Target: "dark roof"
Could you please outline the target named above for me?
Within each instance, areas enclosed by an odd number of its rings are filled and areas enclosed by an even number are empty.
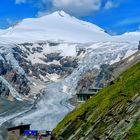
[[[17,129],[21,129],[25,128],[30,127],[31,124],[26,124],[28,125],[21,125],[14,127],[8,128],[8,131],[16,130]]]
[[[83,91],[85,92],[78,92],[77,95],[87,95],[85,96],[90,95],[95,95],[97,93],[95,92]]]
[[[95,88],[90,88],[84,91],[81,91],[76,94],[78,95],[95,95],[99,90],[100,92],[101,88],[93,87]]]

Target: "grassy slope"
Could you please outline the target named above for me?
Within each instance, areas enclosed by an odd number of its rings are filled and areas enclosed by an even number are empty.
[[[119,76],[113,83],[113,84],[105,88],[96,95],[78,108],[77,108],[72,112],[67,115],[57,126],[53,131],[53,135],[57,138],[61,135],[64,139],[68,139],[70,135],[80,127],[81,127],[81,130],[76,134],[76,138],[78,139],[83,136],[85,135],[89,128],[96,123],[98,117],[100,116],[104,116],[111,108],[115,107],[115,105],[120,104],[118,105],[126,106],[128,102],[132,97],[138,93],[140,94],[140,63],[139,63],[134,66]],[[138,129],[140,128],[140,123],[137,122],[132,128],[129,133],[131,134],[130,140],[135,139],[135,135],[139,140],[140,134],[136,134]],[[97,132],[97,133],[102,134],[108,124],[104,123],[102,123],[101,125],[100,123],[100,127]],[[123,109],[119,111],[123,111]],[[62,129],[66,129],[65,131]],[[134,131],[136,128],[136,132]]]
[[[128,131],[127,136],[129,140],[140,140],[140,121],[136,121],[131,129]]]

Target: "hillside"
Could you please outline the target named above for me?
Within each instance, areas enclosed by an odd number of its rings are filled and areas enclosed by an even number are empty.
[[[118,77],[115,81],[111,82],[109,86],[105,88],[101,91],[95,96],[67,115],[57,126],[53,131],[53,138],[51,139],[62,139],[66,140],[70,139],[70,140],[74,139],[79,140],[77,139],[84,140],[89,140],[93,139],[98,140],[104,140],[106,139],[111,140],[115,139],[138,140],[140,139],[139,129],[140,129],[140,87],[140,63],[138,63],[126,71]]]

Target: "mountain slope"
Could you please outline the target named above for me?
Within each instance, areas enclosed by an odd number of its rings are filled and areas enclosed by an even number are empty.
[[[135,41],[139,41],[140,39],[140,31],[136,31],[132,32],[127,32],[121,35],[115,36],[113,37],[116,39],[120,41],[124,41],[125,40],[131,42]]]
[[[30,129],[36,129],[40,130],[44,129],[51,130],[56,126],[67,113],[71,111],[71,107],[64,101],[72,97],[70,95],[76,93],[77,82],[87,71],[96,69],[100,72],[100,66],[103,64],[111,64],[121,60],[136,52],[137,50],[137,42],[105,42],[78,44],[80,43],[68,43],[49,41],[44,42],[30,43],[30,42],[18,44],[2,44],[0,50],[0,57],[2,69],[7,69],[6,74],[2,75],[20,95],[23,95],[22,98],[26,97],[36,99],[37,94],[40,94],[41,90],[45,84],[45,88],[43,91],[42,99],[36,104],[37,108],[32,111],[19,117],[17,117],[13,120],[14,124],[18,125],[22,122],[32,124]],[[1,123],[8,121],[9,117],[6,116],[1,119]],[[15,75],[16,70],[16,81],[12,80]],[[0,87],[0,94],[3,89],[4,88]],[[7,86],[4,83],[3,81],[3,86]],[[50,82],[43,84],[42,82]],[[44,123],[41,122],[43,118]],[[40,80],[42,80],[41,83],[40,85]],[[5,87],[6,90],[8,87]]]
[[[95,42],[114,41],[121,42],[125,40],[130,42],[138,41],[140,37],[140,32],[138,31],[134,32],[130,32],[117,36],[111,36],[108,34],[101,28],[94,24],[84,21],[78,19],[72,16],[71,16],[63,11],[56,11],[56,12],[37,18],[28,18],[16,23],[15,25],[7,29],[3,30],[0,29],[0,42],[21,43],[29,42],[46,41],[46,40],[57,41],[80,43]]]
[[[130,42],[131,41],[138,41],[140,37],[140,32],[138,31],[134,32],[130,32],[120,35],[115,36],[111,36],[108,34],[101,28],[94,24],[84,21],[78,19],[72,16],[71,16],[63,11],[56,11],[56,12],[37,18],[28,18],[18,22],[13,26],[9,28],[4,30],[0,29],[0,42],[21,43],[30,42],[45,41],[49,40],[54,41],[58,41],[80,43],[94,42],[115,41],[123,41],[125,40]]]
[[[59,123],[57,127],[53,130],[53,138],[51,139],[66,139],[75,140],[73,139],[79,140],[77,139],[84,140],[99,139],[103,140],[108,139],[114,140],[112,139],[135,139],[139,137],[139,135],[137,132],[139,127],[140,119],[140,85],[140,63],[139,63],[134,66],[126,71],[122,74],[106,88],[105,88],[101,91],[95,96],[75,110],[67,115],[62,122]]]
[[[97,26],[93,24],[83,21],[76,19],[76,18],[69,15],[62,11],[58,11],[48,15],[39,18],[35,18],[25,19],[22,21],[17,23],[15,26],[11,27],[3,32],[2,30],[2,34],[0,37],[1,38],[8,38],[8,40],[16,42],[20,41],[21,42],[31,41],[48,40],[57,40],[57,41],[61,40],[69,42],[92,42],[103,41],[107,40],[111,38],[111,36],[104,32],[104,30]]]

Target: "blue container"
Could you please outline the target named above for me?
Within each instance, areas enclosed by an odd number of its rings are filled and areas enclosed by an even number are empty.
[[[38,131],[36,130],[25,130],[24,133],[26,135],[37,135],[38,133]]]

